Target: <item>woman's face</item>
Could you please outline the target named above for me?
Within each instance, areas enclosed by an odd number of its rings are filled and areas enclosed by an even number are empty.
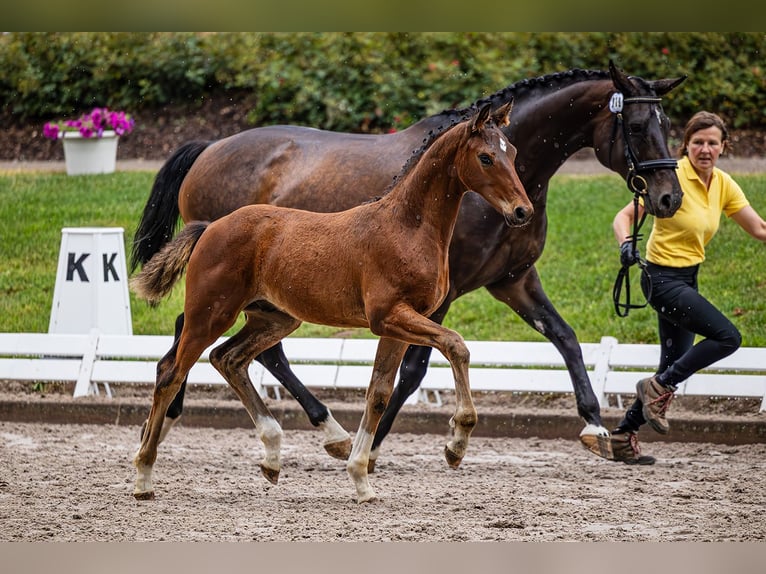
[[[724,148],[724,143],[722,140],[722,131],[717,127],[714,126],[700,130],[693,133],[687,145],[687,151],[689,159],[696,170],[702,172],[707,172],[712,170]]]

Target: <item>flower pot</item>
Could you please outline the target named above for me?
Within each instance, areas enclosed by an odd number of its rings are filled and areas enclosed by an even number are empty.
[[[86,138],[77,132],[63,132],[63,142],[66,168],[67,175],[111,173],[115,172],[117,147],[119,136],[113,131],[104,131],[101,138],[95,137]]]

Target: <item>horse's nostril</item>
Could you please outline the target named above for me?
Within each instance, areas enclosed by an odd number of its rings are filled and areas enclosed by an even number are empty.
[[[514,210],[514,214],[516,218],[519,222],[523,222],[527,220],[528,216],[528,210],[524,207],[518,207]]]

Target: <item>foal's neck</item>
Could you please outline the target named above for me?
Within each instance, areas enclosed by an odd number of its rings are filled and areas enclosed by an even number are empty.
[[[415,165],[391,191],[385,198],[396,204],[395,214],[406,226],[421,227],[427,224],[435,228],[442,229],[446,236],[451,236],[457,216],[462,197],[466,190],[465,186],[455,174],[454,165],[458,149],[458,145],[445,145],[444,138],[450,136],[441,136],[426,151]]]

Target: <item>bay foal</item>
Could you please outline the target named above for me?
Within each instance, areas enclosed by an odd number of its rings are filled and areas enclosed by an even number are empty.
[[[448,250],[463,195],[469,190],[477,193],[500,213],[508,225],[520,226],[529,222],[534,211],[514,167],[516,151],[499,127],[509,124],[510,102],[493,114],[488,103],[472,116],[434,135],[416,156],[412,157],[388,194],[378,200],[338,213],[320,213],[263,205],[246,206],[214,222],[191,222],[143,267],[130,284],[139,296],[155,303],[168,293],[186,269],[186,287],[183,328],[170,351],[160,360],[151,409],[134,463],[138,471],[133,495],[138,499],[153,499],[152,470],[166,412],[186,376],[203,351],[234,324],[240,312],[247,318],[241,330],[211,352],[210,361],[237,393],[251,417],[266,450],[260,469],[269,482],[277,483],[280,470],[281,428],[251,383],[247,367],[256,356],[294,331],[302,321],[342,327],[367,327],[380,338],[363,416],[346,466],[360,503],[376,498],[368,479],[368,464],[374,434],[391,395],[398,367],[409,344],[434,346],[449,360],[455,377],[456,407],[450,423],[453,432],[444,450],[449,466],[459,466],[478,417],[470,393],[468,375],[469,353],[460,335],[427,318],[443,301],[449,288]]]

